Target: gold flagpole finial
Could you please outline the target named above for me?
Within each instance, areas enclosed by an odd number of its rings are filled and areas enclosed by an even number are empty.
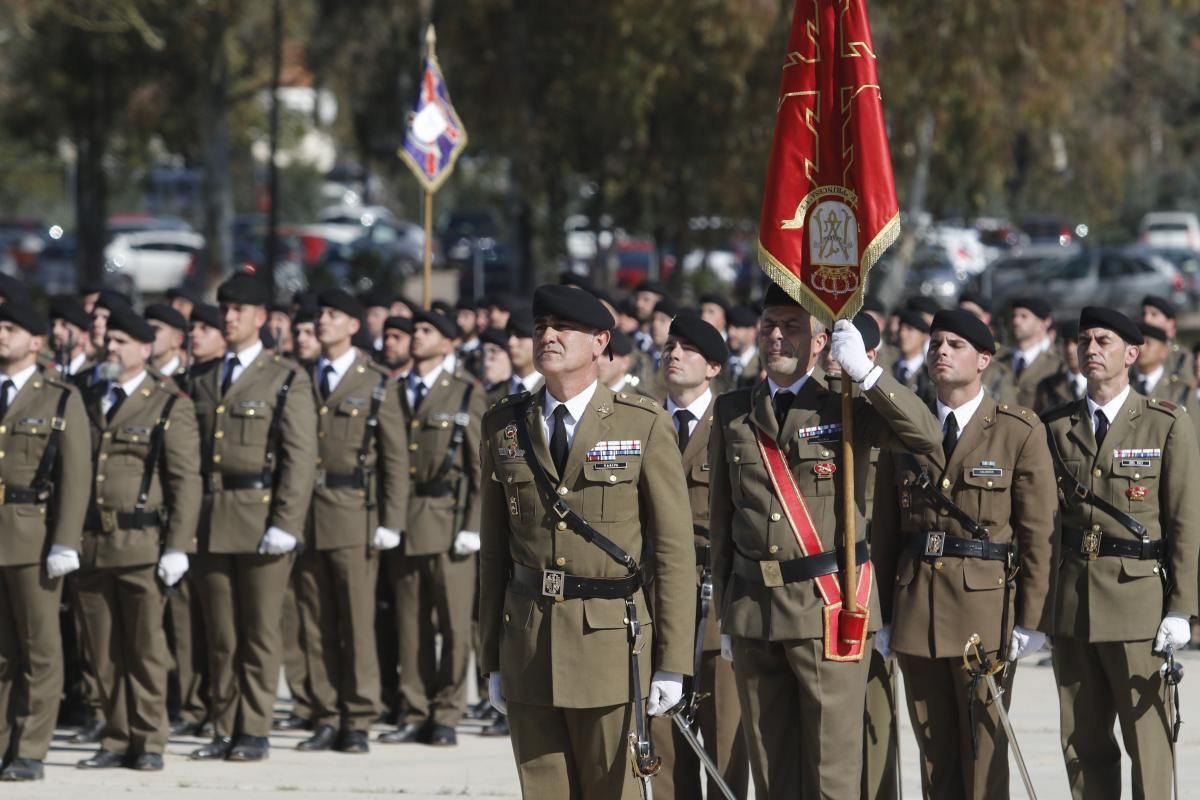
[[[427,55],[432,56],[434,52],[436,44],[436,35],[434,26],[431,22],[428,26],[425,37],[425,41],[427,46]]]

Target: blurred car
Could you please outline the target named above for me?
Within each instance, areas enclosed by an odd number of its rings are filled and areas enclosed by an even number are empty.
[[[957,271],[966,274],[976,274],[983,271],[990,259],[988,250],[981,241],[979,231],[974,228],[943,224],[938,224],[922,232],[922,246],[929,248],[936,248],[941,250],[945,261]]]
[[[1049,262],[1064,260],[1079,252],[1080,248],[1076,246],[1065,248],[1056,243],[1049,245],[1033,245],[1010,249],[1009,254],[990,263],[984,271],[968,279],[968,286],[986,297],[999,297],[1008,294],[1013,287],[1022,284]]]
[[[1064,247],[1072,244],[1079,238],[1085,238],[1087,231],[1087,227],[1082,225],[1072,225],[1063,218],[1052,215],[1032,215],[1024,218],[1020,221],[1020,229],[1030,244],[1057,244]]]
[[[695,249],[686,254],[681,261],[685,275],[691,275],[702,269],[708,270],[721,284],[728,285],[734,284],[738,277],[740,262],[738,255],[730,250],[722,249],[705,250]]]
[[[1171,211],[1173,212],[1151,212],[1144,215],[1139,228],[1139,242],[1148,247],[1160,249],[1179,249],[1200,252],[1200,220],[1195,213]]]
[[[628,289],[634,288],[645,280],[650,279],[663,281],[669,277],[668,270],[662,268],[657,248],[652,239],[628,237],[617,240],[608,252],[608,274],[616,276],[617,287]]]
[[[190,231],[163,229],[117,234],[105,248],[104,279],[106,284],[131,295],[158,294],[183,284],[196,256],[205,246],[205,237]]]
[[[58,238],[48,237],[44,247],[38,257],[33,273],[33,279],[36,284],[42,287],[47,297],[62,294],[74,294],[78,288],[76,257],[77,245],[75,236],[71,234],[61,234]]]
[[[113,214],[108,218],[107,227],[110,236],[115,236],[120,234],[153,231],[181,231],[194,232],[194,228],[186,221],[175,217],[163,216],[158,216],[142,213]]]
[[[1200,251],[1175,248],[1161,248],[1138,246],[1130,248],[1129,252],[1153,259],[1157,258],[1165,260],[1175,267],[1183,277],[1184,289],[1187,293],[1190,301],[1189,305],[1193,308],[1200,304]]]

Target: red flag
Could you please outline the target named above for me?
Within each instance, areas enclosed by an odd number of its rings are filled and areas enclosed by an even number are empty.
[[[861,307],[868,271],[899,235],[900,223],[874,53],[864,0],[797,0],[783,69],[776,125],[767,175],[759,234],[759,263],[770,278],[828,326],[836,319],[852,317]]]

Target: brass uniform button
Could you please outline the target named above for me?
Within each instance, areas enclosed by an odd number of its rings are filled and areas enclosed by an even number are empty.
[[[567,530],[567,525],[565,521],[559,521],[556,526],[558,531],[563,531]]]
[[[781,514],[778,512],[772,512],[770,515],[770,520],[773,522],[778,522],[781,518]]]
[[[934,569],[939,570],[943,569],[945,563],[941,559],[937,559],[933,565]]]
[[[212,463],[217,464],[221,463],[221,455],[219,454],[214,454],[212,457]]]
[[[419,444],[415,442],[409,444],[409,450],[413,452],[419,450]]]
[[[779,545],[769,545],[768,552],[773,555],[779,551]]]
[[[951,483],[949,479],[944,478],[942,481],[942,488],[945,489],[949,489],[951,485]]]
[[[740,463],[740,456],[736,455],[732,458],[735,463]]]
[[[568,494],[568,489],[564,486],[560,486],[557,491],[560,496],[564,496]]]
[[[1098,468],[1097,468],[1093,470],[1093,476],[1099,478],[1102,474],[1102,470]]]
[[[555,560],[556,565],[560,567],[565,566],[566,562],[565,557],[560,556]]]
[[[510,613],[505,611],[504,616],[504,620],[507,624],[510,620]]]
[[[615,483],[617,479],[615,475],[610,475],[607,480],[611,483]]]
[[[214,432],[214,438],[219,440],[223,438],[224,434],[224,432],[220,430],[218,430]]]
[[[215,412],[217,414],[223,414],[225,410],[225,406],[224,405],[220,405],[216,407]]]

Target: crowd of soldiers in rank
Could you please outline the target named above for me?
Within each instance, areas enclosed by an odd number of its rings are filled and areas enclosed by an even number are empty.
[[[44,317],[19,281],[0,281],[0,450],[5,540],[0,546],[0,781],[40,780],[55,724],[76,728],[71,743],[100,745],[79,767],[161,770],[168,735],[208,737],[191,759],[255,762],[269,757],[269,730],[308,730],[298,750],[366,753],[372,723],[392,725],[377,741],[453,747],[463,717],[483,719],[482,735],[509,736],[509,704],[528,720],[512,741],[525,796],[634,797],[624,746],[627,716],[603,758],[591,760],[560,742],[550,771],[527,704],[508,703],[523,677],[501,677],[509,602],[480,601],[480,546],[518,533],[526,495],[494,488],[518,452],[512,424],[489,430],[487,413],[512,402],[549,403],[535,344],[547,315],[526,298],[499,296],[422,307],[400,296],[328,290],[276,304],[260,281],[240,275],[221,285],[214,305],[181,288],[137,314],[124,296],[95,286],[52,300]],[[682,310],[662,286],[649,281],[621,299],[574,277],[565,280],[611,316],[594,379],[612,398],[649,407],[669,420],[692,514],[697,574],[712,573],[716,596],[701,618],[694,679],[706,689],[697,724],[705,748],[737,797],[753,782],[758,797],[897,797],[893,665],[905,675],[926,796],[1004,797],[1008,791],[1007,741],[992,707],[959,665],[967,628],[983,628],[986,649],[1010,665],[1053,644],[1066,759],[1073,797],[1119,796],[1120,761],[1112,723],[1119,718],[1138,796],[1163,796],[1172,756],[1163,723],[1125,685],[1157,674],[1158,653],[1187,644],[1196,608],[1197,513],[1181,482],[1194,465],[1199,352],[1179,347],[1171,302],[1146,296],[1140,322],[1103,308],[1057,324],[1046,301],[1030,296],[1004,309],[1010,347],[997,346],[988,300],[966,293],[950,311],[917,296],[889,314],[870,298],[839,341],[774,286],[761,305],[733,307],[716,294]],[[763,405],[761,428],[784,444],[826,550],[834,551],[837,424],[824,424],[846,373],[874,416],[857,424],[872,457],[859,482],[859,528],[870,538],[879,589],[871,593],[870,655],[853,669],[812,658],[811,577],[779,512],[779,499],[750,497],[770,484],[741,437]],[[705,772],[662,714],[678,673],[653,670],[653,746],[665,759],[654,786],[658,796],[699,797]],[[294,703],[287,717],[273,715],[281,665]],[[467,707],[467,670],[473,649],[483,700]],[[599,318],[561,311],[551,324],[569,329]],[[1118,505],[1151,531],[1131,541]],[[1166,704],[1159,685],[1141,690],[1153,710]],[[862,737],[862,752],[820,743]],[[778,586],[765,579],[767,562],[784,567]],[[1082,489],[1055,493],[1065,471]],[[555,415],[539,445],[554,450]],[[506,514],[489,517],[489,488]],[[742,530],[761,510],[761,533]],[[916,488],[932,471],[934,495]],[[769,365],[793,356],[791,373]],[[971,524],[991,530],[980,546]],[[858,706],[863,717],[826,711]],[[955,607],[955,623],[936,608]]]

